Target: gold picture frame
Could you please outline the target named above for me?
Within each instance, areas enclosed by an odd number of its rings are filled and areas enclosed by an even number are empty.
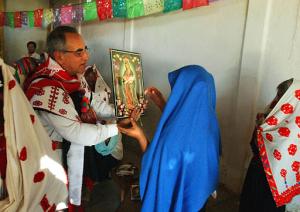
[[[114,99],[115,105],[115,109],[116,117],[121,118],[125,118],[129,116],[131,112],[134,108],[143,104],[144,100],[144,93],[143,76],[141,54],[132,52],[119,50],[115,49],[110,49],[111,66],[113,82]]]

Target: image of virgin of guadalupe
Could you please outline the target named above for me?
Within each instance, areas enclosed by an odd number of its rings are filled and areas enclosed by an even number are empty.
[[[129,59],[125,57],[123,60],[123,63],[121,67],[121,73],[122,79],[121,81],[123,89],[123,101],[125,104],[126,108],[127,108],[130,110],[134,109],[135,105],[137,105],[138,104],[137,91],[136,87],[137,85],[136,75],[135,74],[133,65],[130,63]]]
[[[115,108],[115,113],[118,118],[123,118],[128,117],[132,110],[136,107],[140,107],[145,110],[145,102],[143,84],[143,75],[142,71],[141,54],[137,53],[112,49],[111,50],[111,64],[113,77],[113,81]]]

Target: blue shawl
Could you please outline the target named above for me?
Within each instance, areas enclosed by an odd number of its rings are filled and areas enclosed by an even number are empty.
[[[217,188],[219,167],[219,129],[215,111],[216,97],[214,81],[213,76],[200,66],[190,65],[169,73],[169,80],[172,90],[153,139],[143,157],[140,181],[140,190],[142,201],[142,211],[155,211],[159,212],[176,211],[180,211],[189,212],[198,211],[203,207],[211,193]]]

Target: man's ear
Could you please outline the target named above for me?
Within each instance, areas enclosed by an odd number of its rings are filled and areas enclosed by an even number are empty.
[[[53,56],[54,56],[54,60],[58,62],[60,65],[64,60],[64,54],[62,52],[58,51],[54,51]]]

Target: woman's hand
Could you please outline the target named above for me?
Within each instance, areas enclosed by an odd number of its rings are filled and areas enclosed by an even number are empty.
[[[118,124],[118,128],[120,132],[126,135],[134,138],[137,139],[143,152],[146,150],[148,143],[148,141],[142,129],[141,129],[133,118],[130,118],[130,124],[126,126]]]
[[[166,101],[162,94],[157,88],[153,87],[150,87],[145,90],[145,95],[149,97],[160,109],[162,112],[166,104]]]
[[[137,108],[134,108],[130,115],[130,119],[131,117],[134,121],[138,121],[140,117],[144,110],[144,109],[140,107],[135,107]]]

